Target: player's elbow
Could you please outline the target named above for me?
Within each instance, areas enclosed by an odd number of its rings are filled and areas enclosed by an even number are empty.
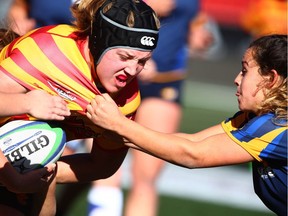
[[[181,152],[180,157],[176,157],[179,158],[175,160],[175,164],[176,163],[181,166],[189,169],[193,169],[202,167],[203,159],[201,155],[201,154],[195,152],[197,151],[191,151],[191,149],[189,148],[183,148]]]

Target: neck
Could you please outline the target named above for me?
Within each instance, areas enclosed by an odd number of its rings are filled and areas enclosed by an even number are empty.
[[[88,45],[88,36],[84,43],[84,58],[90,67],[94,64],[93,63],[92,59],[90,55],[90,51]]]

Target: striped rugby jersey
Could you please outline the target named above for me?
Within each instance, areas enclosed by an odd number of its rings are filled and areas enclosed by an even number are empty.
[[[279,215],[287,215],[287,169],[288,171],[287,162],[287,121],[283,120],[280,122],[285,124],[286,126],[280,126],[274,123],[275,121],[273,113],[269,113],[259,116],[252,116],[242,112],[238,112],[233,117],[221,123],[224,130],[235,142],[241,146],[257,160],[253,164],[253,178],[255,191],[266,206]]]
[[[83,56],[83,49],[84,41],[77,38],[74,27],[67,25],[57,25],[55,26],[48,26],[37,29],[17,39],[3,49],[0,55],[0,69],[7,75],[25,87],[30,90],[37,89],[42,89],[54,95],[58,95],[65,99],[69,108],[73,114],[60,124],[73,131],[77,138],[90,137],[94,130],[97,130],[90,121],[86,117],[85,113],[86,107],[97,94],[101,94],[93,79],[92,72],[89,67]],[[140,103],[140,95],[137,80],[135,79],[121,90],[115,100],[123,114],[130,118],[134,118],[135,113]],[[34,119],[30,116],[25,115],[10,117],[10,120],[17,119]],[[8,120],[1,118],[0,125]],[[78,132],[74,130],[78,127]]]

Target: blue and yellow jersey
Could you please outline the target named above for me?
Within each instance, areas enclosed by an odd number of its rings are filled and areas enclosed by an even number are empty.
[[[53,95],[58,95],[65,99],[69,108],[72,112],[72,116],[61,123],[69,128],[69,130],[73,130],[76,137],[81,138],[96,130],[92,123],[85,116],[86,107],[95,96],[101,93],[97,87],[93,78],[93,73],[84,58],[84,41],[79,39],[75,33],[74,27],[67,25],[58,25],[54,26],[49,26],[37,29],[17,39],[3,49],[0,55],[0,70],[29,90],[38,89],[42,89]],[[140,97],[137,80],[135,79],[120,91],[115,100],[123,114],[132,119],[140,103]],[[10,120],[17,119],[32,119],[32,116],[18,116],[10,117]],[[7,121],[7,119],[0,119],[0,125]],[[76,133],[74,127],[83,132]]]
[[[269,113],[259,116],[252,116],[243,112],[239,112],[232,117],[221,123],[225,132],[239,145],[252,155],[256,160],[253,164],[253,173],[254,187],[257,194],[268,208],[280,215],[286,215],[287,211],[287,133],[287,121],[277,122],[284,124],[285,126],[281,126],[275,122],[276,120],[273,113]]]

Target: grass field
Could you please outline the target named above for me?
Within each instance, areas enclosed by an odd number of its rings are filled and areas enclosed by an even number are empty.
[[[191,199],[187,199],[163,195],[161,195],[160,198],[159,212],[158,216],[225,216],[273,216],[274,214],[268,212],[247,210],[247,209],[233,207],[226,205],[221,205],[214,203],[205,202]],[[86,216],[86,201],[87,189],[79,195],[73,204],[72,207],[66,215],[67,216]],[[126,195],[127,190],[124,194]]]
[[[202,201],[195,199],[190,199],[172,196],[161,194],[160,198],[159,211],[158,216],[224,216],[270,216],[275,215],[267,211],[253,210],[236,207],[230,205],[220,204],[219,203]],[[202,129],[212,125],[220,122],[227,117],[231,116],[235,112],[223,111],[219,111],[213,110],[206,108],[193,108],[184,106],[184,113],[183,120],[181,126],[181,131],[188,132],[195,132]],[[79,194],[76,199],[71,205],[72,206],[69,211],[65,216],[86,216],[86,199],[88,188],[87,188]],[[125,195],[127,194],[127,189],[124,189]],[[239,170],[244,167],[239,166]],[[66,199],[71,199],[71,196]]]

